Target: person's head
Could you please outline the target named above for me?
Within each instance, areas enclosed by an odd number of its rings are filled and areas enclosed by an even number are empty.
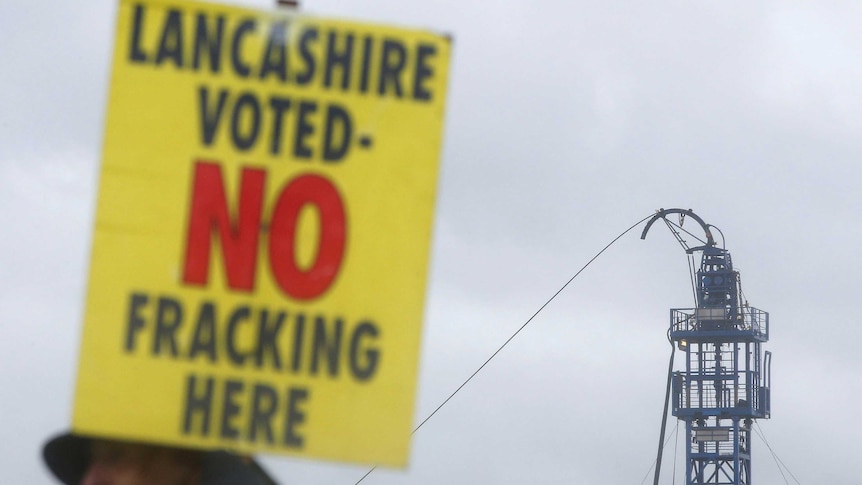
[[[90,442],[90,451],[89,462],[84,475],[80,481],[81,485],[144,485],[151,484],[180,485],[199,485],[202,473],[202,457],[200,452],[175,448],[117,441],[95,439]]]
[[[274,483],[254,461],[224,452],[209,452],[141,443],[83,437],[71,434],[65,434],[54,438],[45,445],[43,453],[47,466],[62,483],[69,485],[198,485],[239,484],[264,485]]]

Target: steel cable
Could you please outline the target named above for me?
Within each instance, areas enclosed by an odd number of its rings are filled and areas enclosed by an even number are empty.
[[[752,428],[755,432],[761,439],[767,447],[773,457],[780,472],[786,484],[790,484],[787,479],[782,470],[782,466],[797,484],[801,485],[798,479],[794,476],[790,470],[778,456],[772,448],[766,439],[761,427],[757,421],[754,422],[756,428]]]
[[[543,310],[591,264],[611,246],[626,234],[654,215],[650,214],[632,225],[614,238],[596,254],[585,264],[564,284],[531,316],[480,366],[438,406],[425,418],[416,427],[411,434],[414,434],[444,406],[463,388],[494,358]],[[374,466],[368,472],[354,483],[359,484],[375,470],[378,466]]]

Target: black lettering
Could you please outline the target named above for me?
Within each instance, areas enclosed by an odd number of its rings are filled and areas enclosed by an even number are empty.
[[[317,103],[305,101],[300,103],[297,122],[294,150],[294,156],[298,158],[311,158],[313,154],[311,149],[306,143],[308,137],[314,133],[314,125],[309,122],[308,118],[309,114],[314,114],[317,110]]]
[[[316,317],[315,322],[314,335],[312,349],[311,365],[309,370],[311,374],[317,374],[319,366],[321,368],[321,359],[325,357],[330,377],[337,377],[339,369],[339,361],[343,323],[341,319],[335,319],[332,332],[328,334],[326,322],[323,317]]]
[[[288,447],[301,448],[304,442],[304,437],[296,431],[296,427],[306,421],[305,411],[300,406],[308,400],[309,394],[308,390],[304,388],[289,388],[287,393],[286,412],[284,427],[283,444]]]
[[[202,140],[204,145],[209,146],[213,144],[214,139],[228,95],[227,90],[223,89],[219,92],[217,101],[213,111],[210,107],[209,88],[202,85],[199,89],[200,110],[201,116]]]
[[[380,355],[379,349],[367,345],[363,346],[361,341],[370,339],[376,341],[379,335],[379,330],[373,323],[367,322],[362,322],[357,327],[353,333],[351,340],[349,353],[350,367],[353,375],[357,380],[366,381],[370,379],[375,373],[378,366]]]
[[[259,77],[262,79],[266,78],[270,73],[275,73],[281,81],[285,81],[287,77],[287,61],[286,38],[286,22],[282,21],[273,24],[269,35],[265,53],[263,59]]]
[[[155,335],[153,341],[153,347],[152,351],[153,355],[160,355],[162,351],[162,346],[167,344],[171,356],[176,357],[178,353],[176,334],[182,322],[183,314],[181,303],[177,300],[167,297],[160,297],[158,301]]]
[[[363,53],[361,65],[359,92],[367,93],[370,81],[369,79],[371,63],[372,59],[371,60],[373,49],[373,39],[370,35],[363,38],[363,46],[362,51]]]
[[[235,146],[241,150],[247,150],[251,148],[256,141],[259,131],[261,116],[259,103],[256,97],[251,93],[244,93],[239,98],[234,106],[232,119],[231,130],[232,139]],[[241,133],[242,118],[249,120],[247,133]],[[244,110],[248,115],[243,115]]]
[[[206,379],[204,391],[202,395],[196,393],[197,381],[197,376],[190,374],[187,379],[185,409],[183,424],[183,434],[189,434],[193,433],[193,420],[195,416],[200,415],[200,426],[198,434],[203,437],[208,436],[209,432],[213,390],[214,386],[214,381],[212,377]]]
[[[235,309],[231,315],[228,322],[226,338],[227,350],[228,355],[233,363],[237,365],[243,365],[247,356],[238,351],[236,345],[237,338],[235,334],[239,324],[248,319],[250,315],[250,308],[243,306]]]
[[[214,303],[208,302],[204,302],[200,308],[191,346],[188,355],[189,360],[193,360],[200,353],[206,354],[211,362],[216,362],[217,358],[216,319]]]
[[[272,424],[272,420],[274,415],[277,410],[278,400],[277,393],[272,387],[262,384],[255,384],[253,394],[251,416],[249,426],[249,439],[252,443],[257,441],[258,432],[262,430],[264,432],[266,441],[271,444],[274,440]]]
[[[431,93],[423,84],[425,81],[433,76],[433,71],[431,67],[428,63],[428,58],[436,55],[436,49],[434,45],[428,44],[420,44],[418,48],[415,67],[415,74],[413,86],[413,98],[418,100],[427,101],[431,101]]]
[[[142,25],[144,21],[144,17],[145,13],[144,6],[140,4],[136,4],[134,8],[133,24],[130,45],[129,59],[131,62],[144,63],[147,61],[146,53],[142,50],[140,45],[142,29]]]
[[[301,313],[298,313],[295,319],[294,328],[293,353],[292,352],[293,358],[291,368],[293,372],[297,372],[301,369],[303,344],[303,340],[305,323],[305,315]]]
[[[325,72],[324,79],[324,86],[328,88],[332,85],[333,72],[336,68],[340,68],[342,75],[341,90],[347,90],[350,82],[354,35],[350,34],[345,34],[345,44],[342,50],[338,52],[337,41],[337,31],[330,31],[328,37]]]
[[[241,56],[242,45],[244,37],[256,29],[256,23],[254,18],[244,20],[239,24],[234,32],[231,48],[231,59],[234,72],[241,77],[247,77],[251,74],[249,64],[244,62]]]
[[[333,162],[341,160],[346,154],[348,150],[351,137],[352,126],[350,117],[347,111],[340,106],[334,104],[329,106],[327,110],[325,130],[324,134],[323,157],[324,161]],[[335,134],[337,131],[340,135],[337,142]]]
[[[182,20],[181,11],[174,9],[169,9],[167,15],[158,50],[155,61],[155,65],[160,65],[166,60],[172,60],[177,67],[183,67],[183,41]]]
[[[225,383],[220,434],[221,437],[227,439],[235,439],[239,437],[239,431],[236,426],[232,423],[233,419],[239,414],[241,409],[236,399],[236,395],[243,391],[244,385],[242,381],[234,380],[226,380]]]
[[[145,326],[145,321],[141,316],[139,312],[142,306],[148,304],[148,298],[146,294],[138,293],[132,293],[130,297],[128,319],[126,337],[125,350],[130,353],[135,349],[135,335]]]
[[[285,315],[283,311],[275,314],[273,319],[269,319],[269,312],[264,309],[260,313],[257,350],[256,355],[256,364],[258,368],[263,366],[267,354],[269,354],[273,369],[281,369],[280,353],[278,347],[278,337],[284,323]]]
[[[281,148],[282,122],[285,114],[289,109],[291,104],[290,99],[274,97],[270,99],[270,106],[273,110],[273,121],[271,147],[270,152],[274,155],[279,155]]]
[[[388,39],[383,41],[378,93],[381,96],[385,96],[390,86],[394,89],[395,96],[399,98],[402,97],[402,91],[400,75],[405,66],[406,60],[406,50],[405,46],[396,40]]]
[[[316,60],[312,50],[311,44],[317,41],[318,37],[318,32],[316,28],[310,28],[303,31],[299,40],[299,47],[300,55],[305,64],[305,68],[304,72],[298,73],[296,77],[296,84],[301,85],[307,84],[313,79],[316,68]]]
[[[200,69],[205,55],[208,60],[208,64],[212,73],[219,73],[221,64],[221,55],[225,17],[220,15],[216,17],[215,22],[214,33],[211,33],[211,27],[207,20],[207,16],[202,13],[198,13],[196,20],[196,25],[193,60],[193,68],[196,70]]]

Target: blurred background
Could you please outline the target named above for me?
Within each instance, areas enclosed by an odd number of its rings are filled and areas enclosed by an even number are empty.
[[[862,9],[858,2],[682,1],[631,2],[444,0],[434,2],[309,0],[301,2],[301,13],[424,28],[453,35],[454,41],[415,421],[423,420],[601,248],[626,228],[661,207],[690,208],[723,232],[751,304],[771,313],[771,340],[764,348],[773,351],[772,419],[759,423],[773,450],[800,483],[857,484],[862,471],[856,452],[862,363],[856,343],[861,338],[853,280],[862,268],[851,248],[860,238],[862,127],[862,32],[857,28]],[[414,435],[409,469],[374,471],[362,484],[642,483],[655,458],[666,378],[668,308],[693,306],[685,254],[659,223],[644,243],[634,229],[592,264],[460,392]],[[63,2],[45,1],[0,3],[0,328],[0,478],[7,483],[52,483],[39,457],[43,440],[70,425],[116,9],[114,1]],[[265,456],[262,463],[283,483],[355,484],[371,467]],[[754,483],[775,485],[786,481],[762,439],[754,439]],[[683,433],[665,448],[664,483],[683,476]],[[273,10],[275,2],[246,0],[232,3]]]

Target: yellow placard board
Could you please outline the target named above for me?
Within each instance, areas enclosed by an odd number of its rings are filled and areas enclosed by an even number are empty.
[[[403,467],[408,457],[450,47],[448,38],[427,32],[176,0],[120,1],[82,345],[72,427],[78,433],[187,446],[296,455]]]

